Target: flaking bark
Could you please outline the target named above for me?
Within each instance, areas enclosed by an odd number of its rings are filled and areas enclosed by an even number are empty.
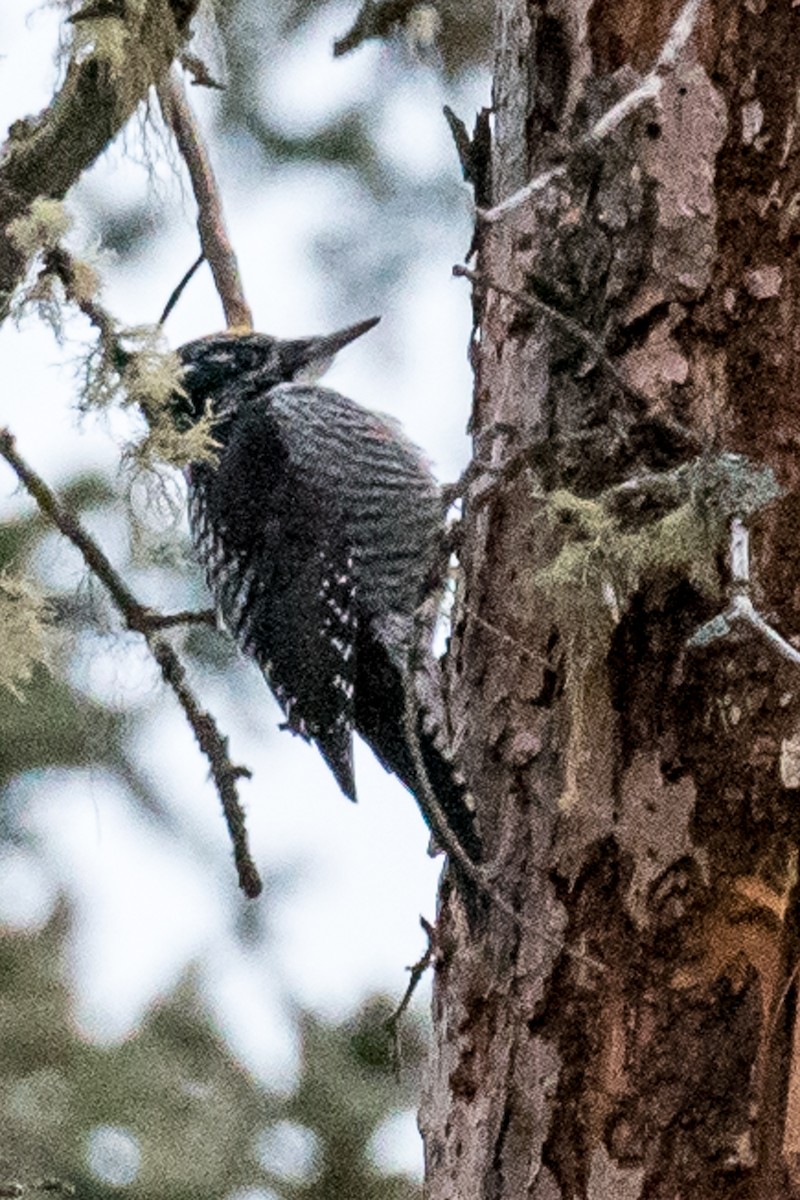
[[[772,467],[785,495],[754,518],[756,603],[786,638],[800,633],[797,338],[799,303],[796,218],[799,183],[796,102],[800,80],[800,9],[782,0],[707,0],[653,100],[638,106],[603,141],[587,142],[585,132],[652,69],[683,6],[678,2],[497,0],[492,204],[496,206],[554,163],[567,167],[520,206],[478,229],[476,271],[508,291],[475,290],[475,456],[498,466],[529,446],[537,469],[514,473],[479,504],[480,481],[466,501],[459,596],[448,663],[453,724],[499,888],[521,915],[523,932],[490,907],[471,923],[454,890],[444,883],[435,946],[434,1045],[422,1115],[428,1200],[518,1200],[749,1197],[760,1200],[800,1195],[800,1035],[797,1031],[797,899],[800,679],[754,636],[724,641],[703,652],[689,652],[686,640],[725,603],[725,538],[690,571],[664,566],[623,599],[603,591],[607,636],[577,626],[543,582],[572,533],[546,517],[556,487],[588,500],[616,485],[727,450]],[[584,342],[512,298],[528,291],[559,307],[601,341],[632,389],[623,392]],[[655,498],[631,522],[652,520]]]

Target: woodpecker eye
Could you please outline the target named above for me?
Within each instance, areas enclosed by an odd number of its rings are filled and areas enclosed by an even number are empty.
[[[234,366],[236,361],[235,357],[230,348],[222,348],[222,349],[210,351],[204,358],[203,365],[210,367],[223,367]]]

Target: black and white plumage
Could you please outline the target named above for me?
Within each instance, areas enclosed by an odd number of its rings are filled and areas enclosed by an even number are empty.
[[[374,414],[333,391],[304,381],[324,372],[337,351],[377,323],[373,319],[327,337],[282,341],[259,334],[221,334],[188,343],[178,351],[184,366],[184,396],[176,398],[176,416],[194,421],[210,407],[218,422],[213,435],[220,447],[216,464],[194,463],[188,470],[190,524],[194,543],[221,617],[243,650],[259,664],[293,731],[316,744],[345,794],[355,800],[351,735],[357,730],[387,769],[395,773],[417,797],[426,819],[445,845],[455,836],[470,858],[480,857],[472,815],[449,760],[419,717],[418,739],[429,782],[449,826],[445,831],[425,801],[405,733],[405,679],[416,611],[440,555],[444,516],[440,491],[423,456],[391,418]]]

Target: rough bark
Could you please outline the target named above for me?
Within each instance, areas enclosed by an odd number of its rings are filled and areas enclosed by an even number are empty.
[[[555,488],[589,501],[617,485],[734,450],[773,468],[785,495],[753,518],[758,607],[786,638],[800,633],[800,541],[797,222],[800,164],[796,134],[800,55],[800,8],[786,0],[708,0],[654,101],[639,106],[607,137],[587,145],[586,129],[652,68],[681,6],[678,0],[497,0],[492,202],[497,205],[554,162],[567,168],[501,220],[478,227],[478,270],[510,291],[545,298],[605,343],[608,359],[590,353],[562,324],[489,287],[476,293],[474,433],[477,458],[499,465],[526,449],[534,466],[477,484],[465,505],[460,594],[448,661],[454,738],[476,801],[494,879],[520,915],[517,926],[488,901],[477,918],[445,880],[437,930],[433,1052],[422,1115],[428,1200],[535,1200],[800,1196],[800,1014],[797,1001],[798,668],[781,660],[758,635],[745,631],[693,653],[687,639],[724,604],[724,537],[709,549],[698,536],[696,568],[666,559],[620,601],[606,594],[608,638],[580,588],[565,609],[543,575],[572,534],[547,515]],[[642,509],[629,517],[634,532],[660,513],[648,489]]]

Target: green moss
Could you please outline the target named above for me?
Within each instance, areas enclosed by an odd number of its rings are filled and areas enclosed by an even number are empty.
[[[559,489],[545,499],[544,518],[562,541],[561,549],[549,567],[537,573],[536,582],[551,600],[566,653],[566,682],[571,724],[565,766],[565,804],[572,805],[579,794],[587,754],[591,756],[594,721],[602,718],[607,694],[605,664],[613,635],[636,593],[665,577],[684,577],[708,597],[721,598],[717,558],[724,545],[731,517],[748,517],[780,494],[771,469],[754,467],[744,456],[726,454],[706,457],[670,472],[634,480],[589,500]]]
[[[563,537],[562,548],[550,566],[538,574],[537,581],[551,597],[567,627],[580,624],[583,637],[587,626],[602,629],[617,623],[632,597],[648,580],[666,572],[683,574],[702,590],[713,595],[719,590],[715,561],[731,516],[748,516],[776,497],[779,491],[769,468],[756,468],[741,455],[725,454],[698,460],[671,473],[643,478],[588,500],[562,489],[554,492],[545,500],[544,517]],[[637,499],[636,523],[620,501]],[[651,501],[657,515],[648,520],[640,517]],[[663,513],[665,494],[672,506]]]

